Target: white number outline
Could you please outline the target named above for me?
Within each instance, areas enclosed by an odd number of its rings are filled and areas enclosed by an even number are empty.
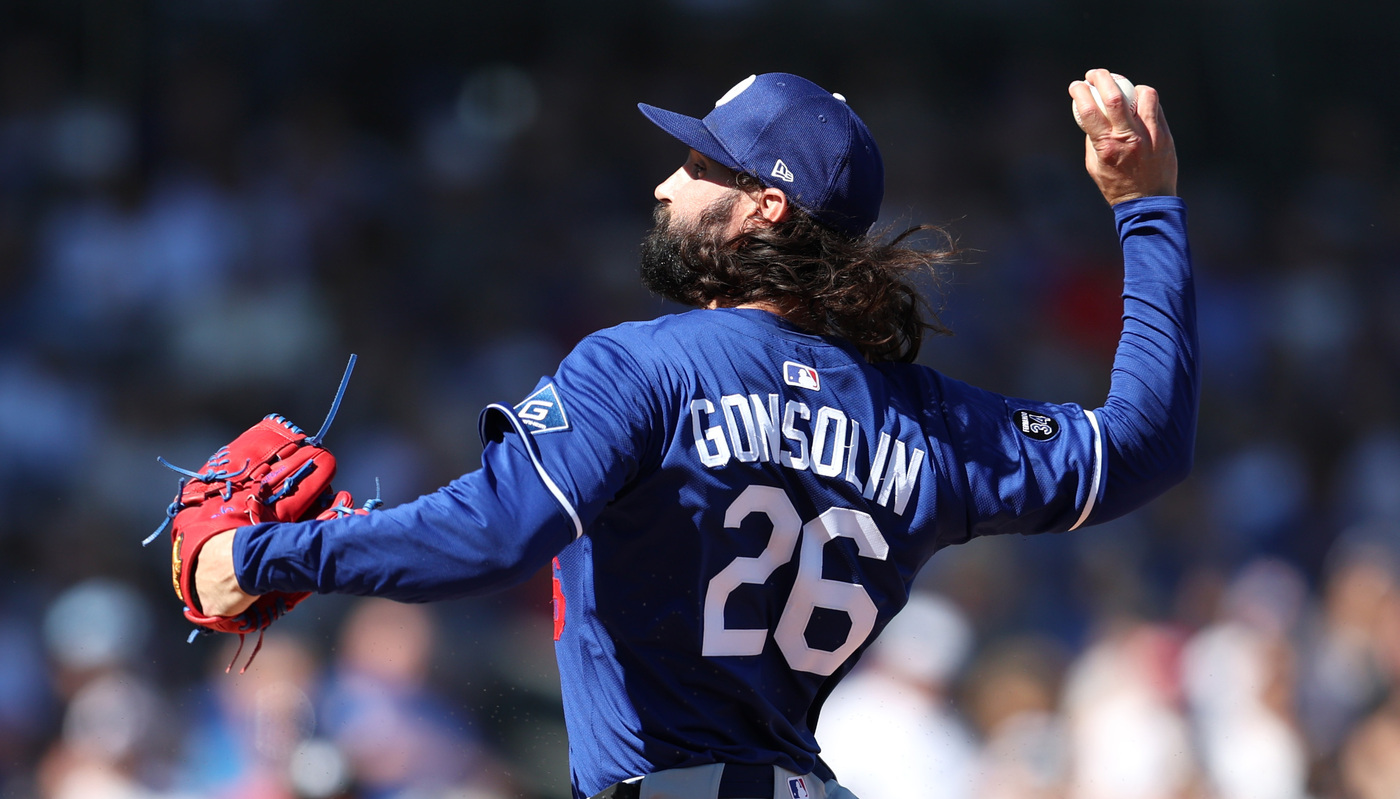
[[[725,625],[724,610],[730,594],[742,583],[763,585],[778,567],[792,560],[800,532],[802,544],[798,557],[798,573],[772,636],[792,669],[827,676],[834,672],[871,634],[879,611],[863,585],[821,577],[825,545],[839,537],[854,539],[860,557],[883,561],[888,558],[889,546],[869,513],[849,508],[831,508],[804,525],[784,490],[768,486],[748,486],[725,511],[724,527],[736,530],[745,518],[757,512],[767,516],[773,529],[764,551],[756,557],[737,557],[710,580],[705,594],[702,651],[703,656],[750,656],[762,654],[769,632],[766,628],[730,628]],[[817,606],[845,613],[852,623],[844,644],[832,651],[811,648],[806,642],[805,630]]]

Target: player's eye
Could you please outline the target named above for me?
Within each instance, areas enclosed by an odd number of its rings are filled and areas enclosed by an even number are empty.
[[[694,178],[697,179],[703,178],[706,171],[706,165],[704,161],[697,159],[692,165],[692,170]]]

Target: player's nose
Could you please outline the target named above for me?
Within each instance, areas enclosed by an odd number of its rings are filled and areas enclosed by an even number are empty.
[[[683,167],[678,169],[664,181],[656,186],[654,193],[655,199],[661,202],[670,202],[674,199],[675,191],[681,180],[685,179],[687,176]]]

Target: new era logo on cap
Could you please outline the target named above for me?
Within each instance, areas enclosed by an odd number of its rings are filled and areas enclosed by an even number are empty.
[[[570,425],[562,402],[554,386],[550,383],[542,387],[515,406],[516,415],[524,426],[534,434],[568,430]]]
[[[792,172],[782,160],[778,159],[773,168],[771,175],[784,181],[790,183],[794,181],[795,177]]]
[[[784,364],[784,380],[786,384],[793,386],[815,391],[820,391],[820,380],[818,372],[814,368],[787,360]]]

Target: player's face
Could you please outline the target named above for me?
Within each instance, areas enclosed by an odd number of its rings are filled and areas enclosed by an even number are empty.
[[[703,214],[714,206],[717,201],[728,198],[738,192],[735,186],[736,172],[694,150],[690,150],[687,160],[678,170],[655,188],[654,197],[666,207],[671,223],[683,227],[697,224]],[[728,228],[725,233],[732,236],[740,232],[745,221],[754,211],[756,204],[748,197],[740,192],[740,199],[735,202],[732,216],[727,220]]]
[[[703,275],[711,270],[706,248],[719,246],[740,231],[746,216],[741,209],[743,202],[754,205],[745,193],[731,186],[733,173],[693,152],[684,167],[657,188],[656,196],[659,201],[654,216],[654,226],[644,241],[641,250],[641,277],[644,286],[657,294],[685,305],[697,306],[706,305],[705,298],[696,294]]]

